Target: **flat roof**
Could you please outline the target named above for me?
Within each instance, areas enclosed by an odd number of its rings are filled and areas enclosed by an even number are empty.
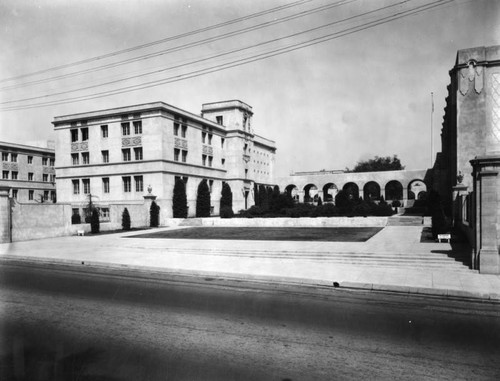
[[[30,152],[36,151],[53,154],[55,153],[55,149],[48,148],[44,147],[35,146],[22,144],[9,142],[0,141],[0,149],[4,148],[11,149],[27,151],[32,151]]]

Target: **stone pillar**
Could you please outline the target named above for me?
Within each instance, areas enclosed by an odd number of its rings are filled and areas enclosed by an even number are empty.
[[[7,243],[11,242],[11,211],[9,195],[9,187],[0,187],[0,243]]]
[[[304,190],[299,190],[297,193],[299,197],[299,203],[303,203],[304,202],[305,192]]]
[[[498,228],[500,205],[500,201],[498,189],[500,185],[499,179],[500,161],[500,156],[482,156],[470,161],[473,167],[473,171],[475,202],[475,241],[474,245],[475,259],[475,265],[478,266],[480,273],[491,274],[500,274],[499,233]]]
[[[150,221],[150,210],[152,202],[156,200],[157,196],[156,196],[151,193],[152,189],[151,185],[149,185],[147,191],[148,189],[148,194],[143,196],[144,198],[144,203],[146,210],[146,219],[147,223],[146,223],[149,227]],[[162,225],[161,220],[161,211],[160,209],[159,224]]]

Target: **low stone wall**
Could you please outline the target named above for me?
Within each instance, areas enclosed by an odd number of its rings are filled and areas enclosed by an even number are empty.
[[[388,217],[331,217],[305,218],[239,218],[223,219],[214,217],[214,218],[167,219],[165,222],[168,226],[209,226],[232,227],[384,227],[387,225]]]

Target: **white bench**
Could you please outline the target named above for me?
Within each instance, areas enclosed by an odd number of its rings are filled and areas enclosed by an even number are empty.
[[[84,236],[84,230],[78,230],[77,233],[78,236]]]
[[[442,242],[443,239],[444,241],[449,243],[451,239],[451,234],[438,234],[438,242]]]

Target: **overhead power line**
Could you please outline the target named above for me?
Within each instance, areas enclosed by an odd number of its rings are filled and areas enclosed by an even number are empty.
[[[169,77],[159,81],[154,81],[125,87],[118,89],[106,91],[99,93],[65,99],[66,100],[43,102],[22,106],[15,106],[3,108],[2,111],[8,111],[63,104],[105,97],[162,85],[216,72],[269,58],[328,41],[334,39],[340,38],[357,32],[413,15],[453,2],[455,0],[438,0],[420,6],[393,14],[368,23],[346,29],[342,31],[332,33],[303,42],[289,45],[285,47],[244,59],[236,60],[228,63],[194,71],[185,74]]]
[[[113,52],[65,64],[44,69],[37,71],[3,79],[0,80],[0,83],[22,78],[33,76],[49,72],[63,69],[101,60],[156,45],[182,38],[206,32],[244,21],[297,6],[314,1],[315,0],[299,0],[291,3],[264,10],[234,19],[191,31],[168,37],[155,41],[120,50]]]
[[[272,20],[219,35],[179,45],[155,52],[133,57],[87,69],[46,78],[20,83],[22,84],[14,84],[0,88],[0,91],[10,90],[43,83],[50,82],[54,80],[63,79],[112,68],[135,62],[141,61],[157,57],[195,47],[200,46],[261,29],[313,14],[325,11],[337,7],[354,2],[359,0],[342,0],[331,4],[324,5]],[[412,0],[405,0],[398,4],[410,1]]]

